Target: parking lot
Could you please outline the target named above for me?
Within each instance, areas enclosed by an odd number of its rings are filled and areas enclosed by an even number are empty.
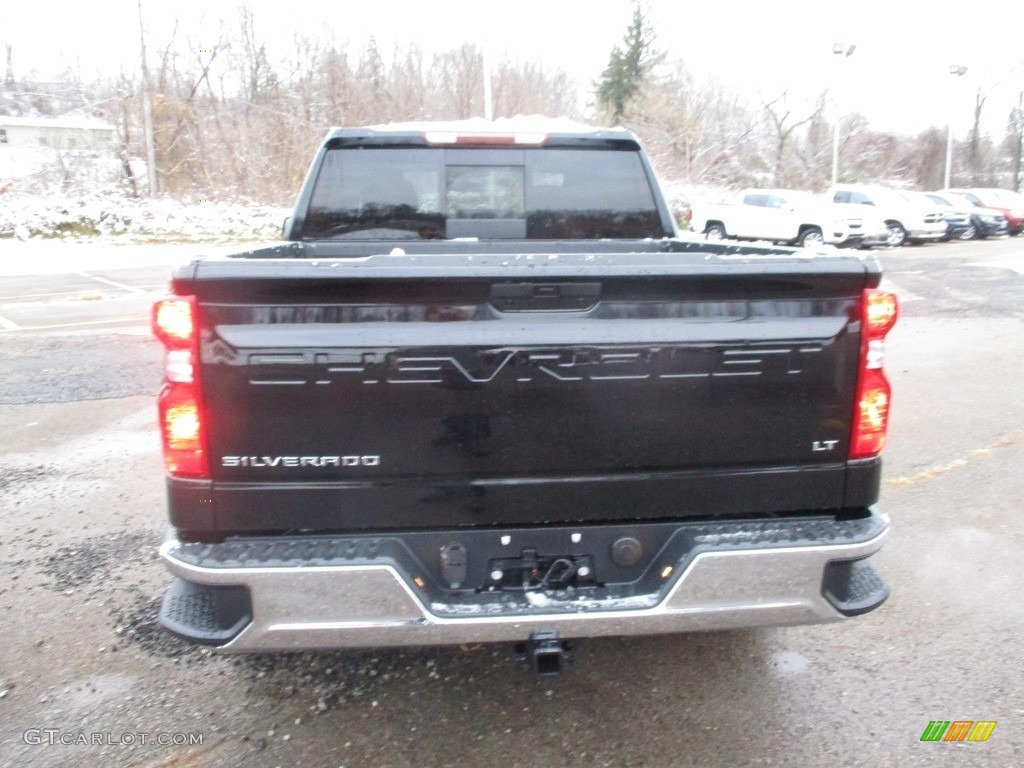
[[[154,625],[156,602],[169,580],[154,553],[164,531],[164,491],[153,398],[160,381],[160,351],[147,332],[148,305],[164,288],[169,267],[200,247],[106,249],[93,246],[1,244],[0,272],[0,506],[6,519],[0,539],[0,765],[278,766],[573,766],[942,765],[1009,766],[1024,764],[1024,607],[1018,595],[1022,581],[1024,467],[1024,241],[1023,237],[900,248],[880,252],[888,286],[902,295],[904,316],[891,336],[887,367],[896,394],[881,506],[893,518],[890,539],[876,562],[892,586],[892,598],[877,612],[843,624],[646,638],[592,640],[579,646],[576,666],[557,679],[534,679],[511,664],[507,648],[490,646],[241,657],[202,652],[161,633]],[[934,720],[996,721],[988,742],[921,742],[922,732]]]

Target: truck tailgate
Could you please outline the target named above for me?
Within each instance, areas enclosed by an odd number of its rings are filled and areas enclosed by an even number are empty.
[[[857,375],[861,291],[877,283],[878,273],[857,257],[727,257],[704,254],[605,254],[497,256],[375,257],[357,260],[230,259],[199,261],[175,280],[175,292],[198,296],[201,331],[201,377],[216,527],[237,532],[370,530],[542,524],[554,522],[679,519],[839,509],[858,504],[847,459]]]

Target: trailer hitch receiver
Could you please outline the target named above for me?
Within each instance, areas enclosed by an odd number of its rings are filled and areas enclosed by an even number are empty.
[[[573,664],[574,658],[572,647],[568,641],[561,639],[557,631],[539,631],[531,633],[528,641],[515,644],[514,650],[517,660],[521,665],[530,669],[539,677],[553,677],[558,675],[566,668]]]

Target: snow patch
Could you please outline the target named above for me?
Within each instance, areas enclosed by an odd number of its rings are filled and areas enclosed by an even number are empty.
[[[282,222],[291,209],[279,206],[201,199],[186,201],[164,198],[138,198],[125,178],[125,170],[121,160],[110,153],[83,151],[58,152],[50,147],[0,147],[0,237],[24,241],[33,239],[88,240],[113,238],[122,242],[227,242],[276,240],[280,238]],[[137,162],[131,163],[138,190],[145,190],[145,166]]]
[[[0,209],[0,237],[25,241],[38,238],[72,240],[111,238],[127,242],[227,242],[279,240],[281,235],[281,223],[290,210],[281,207],[213,202],[189,204],[169,199],[137,199],[115,194],[86,194],[78,196],[57,197],[33,195],[18,196],[4,195]]]

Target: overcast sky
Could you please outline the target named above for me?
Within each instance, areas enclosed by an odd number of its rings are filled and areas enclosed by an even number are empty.
[[[993,0],[975,5],[958,0],[860,0],[840,3],[833,0],[715,1],[646,0],[661,50],[700,76],[715,76],[724,86],[751,98],[769,100],[788,89],[793,104],[810,104],[821,90],[834,83],[842,112],[861,110],[875,129],[914,132],[953,120],[954,130],[964,134],[970,125],[975,92],[980,88],[987,95],[986,126],[1001,136],[1010,109],[1024,85],[1024,0]],[[632,0],[452,0],[313,3],[251,0],[258,35],[265,36],[272,61],[285,56],[294,32],[328,32],[359,47],[373,34],[385,56],[393,42],[418,42],[427,52],[471,41],[488,44],[495,54],[540,60],[565,70],[585,86],[599,77],[612,46],[619,43],[632,15]],[[85,78],[135,68],[138,60],[138,0],[106,0],[102,2],[5,0],[0,11],[0,41],[13,45],[16,78],[33,73],[45,80],[72,65]],[[199,41],[216,30],[219,18],[235,25],[238,3],[233,0],[141,0],[151,53],[167,42],[175,16],[180,20],[179,36]],[[857,45],[848,59],[831,53],[834,42]],[[951,63],[968,66],[967,75],[957,79],[947,72]]]

